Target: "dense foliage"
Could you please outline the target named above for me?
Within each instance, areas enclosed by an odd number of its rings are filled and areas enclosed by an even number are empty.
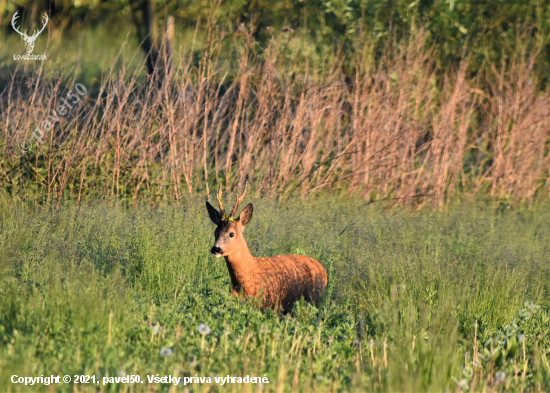
[[[514,50],[514,43],[526,34],[544,50],[537,62],[537,72],[544,82],[548,79],[550,69],[548,65],[548,47],[550,43],[550,2],[546,0],[491,0],[487,1],[471,0],[333,0],[310,0],[288,1],[264,0],[242,0],[214,1],[176,0],[172,1],[156,0],[154,5],[157,10],[155,20],[159,29],[167,14],[175,17],[178,30],[194,30],[199,20],[203,23],[208,19],[212,8],[216,9],[215,20],[223,24],[229,24],[229,31],[236,31],[240,23],[252,24],[256,27],[255,40],[265,45],[270,36],[270,27],[277,31],[290,28],[316,51],[343,46],[348,52],[350,62],[353,58],[354,41],[364,33],[376,39],[380,55],[386,43],[409,35],[421,29],[426,30],[431,44],[435,45],[439,68],[443,70],[457,63],[465,54],[475,57],[471,69],[474,74],[486,58],[497,62]],[[0,3],[4,32],[14,34],[8,21],[18,8],[31,17],[31,22],[38,23],[40,13],[47,10],[52,16],[54,29],[72,29],[76,33],[83,28],[95,28],[102,25],[117,26],[116,31],[123,32],[122,26],[132,25],[132,13],[142,0],[93,1],[83,0],[60,0],[50,3],[45,1],[21,1],[17,5],[10,3]]]

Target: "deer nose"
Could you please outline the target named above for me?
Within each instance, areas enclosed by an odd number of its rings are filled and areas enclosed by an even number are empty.
[[[223,253],[222,252],[222,251],[220,247],[214,246],[213,248],[212,246],[211,253],[214,255]]]

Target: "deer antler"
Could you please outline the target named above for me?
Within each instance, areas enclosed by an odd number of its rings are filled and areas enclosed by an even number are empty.
[[[38,32],[37,33],[35,29],[35,32],[31,38],[31,39],[35,39],[45,28],[49,20],[49,19],[46,13],[44,16],[45,20],[45,22],[43,22],[43,26],[42,29]]]
[[[236,196],[236,202],[234,207],[231,213],[230,218],[234,218],[235,215],[237,211],[238,207],[240,203],[243,199],[246,193],[247,187],[247,182],[246,180],[244,190],[240,197],[237,191]]]
[[[12,26],[16,32],[17,32],[22,36],[28,37],[26,34],[26,29],[24,34],[16,27],[15,22],[18,17],[18,9],[13,16],[11,22]]]
[[[220,210],[220,212],[222,215],[222,220],[225,220],[226,217],[225,210],[224,208],[221,200],[222,196],[222,188],[220,183],[219,189],[217,195],[216,195]]]

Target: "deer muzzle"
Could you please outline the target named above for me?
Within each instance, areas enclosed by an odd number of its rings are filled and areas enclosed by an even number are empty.
[[[213,246],[211,250],[212,255],[215,257],[221,257],[223,252],[221,248],[216,246]]]

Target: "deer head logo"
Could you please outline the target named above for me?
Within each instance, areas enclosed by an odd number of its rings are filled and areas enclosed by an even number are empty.
[[[35,42],[38,36],[45,28],[47,24],[49,19],[46,13],[44,16],[45,20],[43,23],[42,29],[38,32],[35,30],[32,36],[29,37],[26,33],[27,30],[23,33],[16,27],[15,22],[18,17],[18,10],[12,17],[11,23],[16,32],[18,32],[22,37],[25,43],[26,50],[28,55],[32,54],[34,48]]]

